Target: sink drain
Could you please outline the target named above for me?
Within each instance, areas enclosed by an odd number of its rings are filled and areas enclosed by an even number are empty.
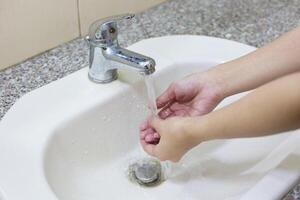
[[[161,182],[162,176],[162,168],[160,163],[158,160],[150,158],[144,158],[142,159],[137,161],[130,165],[128,169],[129,173],[129,176],[130,180],[144,186],[153,186],[157,185]]]

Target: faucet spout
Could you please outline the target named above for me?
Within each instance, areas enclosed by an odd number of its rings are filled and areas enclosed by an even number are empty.
[[[123,48],[116,46],[118,47],[110,47],[103,51],[103,55],[106,59],[114,61],[118,63],[115,67],[116,68],[127,68],[130,70],[134,70],[143,75],[149,75],[155,72],[155,64],[156,66],[154,59],[151,58],[132,51]]]

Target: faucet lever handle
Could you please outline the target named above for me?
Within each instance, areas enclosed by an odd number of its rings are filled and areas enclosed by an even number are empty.
[[[109,22],[117,22],[119,21],[133,19],[131,18],[135,17],[135,14],[127,13],[128,14],[124,14],[113,16],[106,18],[104,19],[106,19],[106,23]]]
[[[91,24],[91,25],[89,29],[89,34],[86,39],[91,44],[95,46],[104,47],[111,46],[109,45],[117,44],[117,37],[118,33],[117,22],[124,20],[128,20],[133,18],[136,15],[132,14],[121,14],[123,15],[118,15],[109,17],[102,19],[100,19]]]

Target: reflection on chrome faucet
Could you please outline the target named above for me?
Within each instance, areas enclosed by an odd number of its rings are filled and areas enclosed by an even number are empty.
[[[89,58],[89,78],[93,81],[99,83],[107,83],[117,79],[117,69],[122,68],[133,69],[141,74],[146,75],[152,74],[155,70],[155,62],[152,58],[130,51],[119,46],[117,37],[118,33],[117,22],[121,20],[127,19],[131,19],[135,16],[132,14],[124,14],[126,15],[121,15],[98,20],[91,25],[89,31],[89,35],[85,38],[88,42],[90,47]]]

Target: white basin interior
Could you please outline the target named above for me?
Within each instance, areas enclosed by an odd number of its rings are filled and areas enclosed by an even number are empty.
[[[213,141],[200,145],[186,156],[181,163],[171,166],[170,177],[158,187],[144,188],[132,183],[128,180],[126,170],[131,160],[145,156],[139,145],[138,134],[138,128],[141,122],[146,118],[148,109],[146,107],[147,102],[145,85],[141,79],[131,87],[113,97],[100,105],[89,110],[60,127],[54,133],[46,152],[45,163],[45,170],[49,183],[60,200],[75,200],[88,199],[93,200],[105,198],[114,199],[119,199],[124,196],[128,199],[201,199],[221,199],[225,197],[236,197],[242,194],[254,185],[265,173],[255,173],[243,175],[242,173],[254,166],[273,150],[288,135],[281,135],[265,138],[231,140],[225,141]],[[217,64],[210,62],[182,63],[174,64],[154,78],[156,85],[156,91],[161,92],[173,81],[181,78],[190,73],[206,69]],[[236,95],[225,100],[220,107],[237,99],[242,95]]]
[[[212,141],[201,144],[186,155],[179,164],[172,164],[167,180],[155,187],[142,187],[129,181],[126,172],[129,163],[134,159],[145,156],[139,144],[138,128],[140,124],[148,115],[145,85],[142,78],[134,73],[126,71],[121,71],[119,80],[105,85],[98,85],[90,82],[87,77],[87,69],[83,69],[69,76],[30,93],[17,102],[7,114],[0,124],[0,188],[9,200],[31,199],[58,200],[140,199],[237,199],[252,187],[270,170],[277,166],[278,162],[264,162],[270,164],[260,168],[260,162],[274,157],[267,157],[291,134],[283,134],[269,137]],[[206,70],[214,65],[236,58],[255,49],[235,42],[213,38],[194,36],[174,36],[146,40],[133,45],[130,49],[152,57],[157,61],[157,72],[154,73],[155,87],[157,94],[161,93],[171,82],[193,72]],[[223,106],[239,99],[243,94],[239,94],[225,99],[219,107]],[[282,156],[280,152],[274,156]]]

